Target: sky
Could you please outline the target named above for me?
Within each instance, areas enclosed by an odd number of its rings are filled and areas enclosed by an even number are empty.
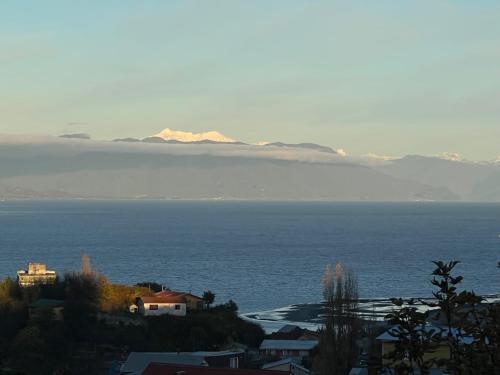
[[[150,136],[165,128],[198,132],[216,129],[231,138],[249,142],[269,141],[312,142],[344,149],[349,153],[389,155],[457,153],[470,160],[492,160],[500,155],[500,2],[481,0],[356,1],[268,0],[155,1],[147,0],[67,1],[1,0],[0,8],[0,133],[53,134],[86,132],[96,139]]]

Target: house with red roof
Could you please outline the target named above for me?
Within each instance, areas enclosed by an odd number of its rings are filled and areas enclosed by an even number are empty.
[[[130,307],[130,312],[137,312],[145,316],[173,315],[174,316],[186,316],[187,306],[185,297],[180,296],[168,296],[156,295],[154,296],[142,296],[137,298],[135,304]]]
[[[203,298],[192,294],[191,292],[180,292],[168,290],[163,290],[163,291],[156,293],[155,296],[176,297],[181,297],[185,299],[186,306],[188,311],[191,310],[201,310],[205,308],[205,304]]]
[[[179,292],[168,290],[164,290],[152,296],[142,296],[137,298],[135,304],[130,307],[130,311],[134,313],[139,313],[145,316],[171,315],[178,316],[186,316],[187,311],[203,309],[205,305],[202,298],[186,292]]]

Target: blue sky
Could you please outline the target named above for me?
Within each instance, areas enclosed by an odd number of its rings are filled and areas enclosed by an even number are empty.
[[[0,5],[0,133],[47,133],[88,132],[95,138],[142,137],[156,133],[165,127],[193,131],[217,130],[232,138],[248,141],[314,142],[345,149],[352,154],[437,154],[443,152],[457,152],[468,159],[494,159],[500,153],[500,1],[376,1],[301,1],[297,0],[211,1],[41,1],[3,0]]]

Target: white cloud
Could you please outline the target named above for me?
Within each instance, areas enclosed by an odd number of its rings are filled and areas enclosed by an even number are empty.
[[[343,156],[344,157],[348,155],[346,151],[345,150],[340,148],[341,149],[336,149],[336,153],[340,156]]]
[[[461,159],[459,154],[458,153],[450,152],[444,152],[440,154],[439,153],[438,157],[445,160],[454,161],[460,161]]]
[[[391,156],[387,155],[381,155],[373,153],[369,153],[362,156],[367,157],[373,159],[388,161],[398,159],[398,157]]]

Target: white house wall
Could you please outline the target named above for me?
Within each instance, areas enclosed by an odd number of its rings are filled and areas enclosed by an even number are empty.
[[[186,303],[145,303],[144,306],[144,316],[156,316],[163,315],[167,314],[177,316],[186,316]],[[155,310],[150,310],[150,305],[157,305],[159,309]],[[181,307],[178,309],[175,308],[176,305]]]

